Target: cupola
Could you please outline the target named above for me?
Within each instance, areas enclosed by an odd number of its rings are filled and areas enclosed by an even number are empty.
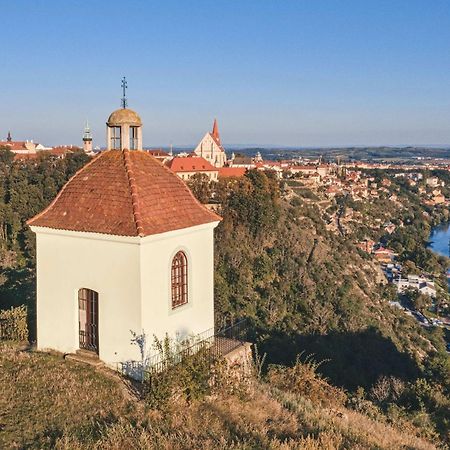
[[[107,126],[107,150],[122,150],[126,149],[131,150],[142,150],[142,122],[138,114],[134,111],[127,108],[127,101],[125,92],[127,88],[127,83],[125,77],[122,80],[123,96],[121,100],[122,108],[115,111],[110,115],[106,124]]]

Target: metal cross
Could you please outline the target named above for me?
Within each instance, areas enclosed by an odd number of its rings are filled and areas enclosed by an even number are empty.
[[[123,109],[127,108],[127,102],[126,93],[126,89],[128,88],[126,79],[124,76],[122,79],[121,85],[123,92],[123,96],[121,100],[121,104]]]

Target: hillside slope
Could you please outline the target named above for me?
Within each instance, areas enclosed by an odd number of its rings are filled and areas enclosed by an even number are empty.
[[[402,448],[435,449],[432,444],[415,436],[415,428],[402,422],[398,428],[345,408],[332,398],[338,392],[306,370],[302,384],[309,387],[310,396],[302,392],[287,392],[274,378],[270,384],[262,383],[251,377],[244,384],[220,388],[211,396],[188,404],[179,400],[158,411],[147,408],[143,400],[133,397],[118,375],[64,360],[61,355],[23,352],[11,346],[3,345],[0,349],[0,382],[3,388],[0,397],[0,448],[117,449],[121,448],[176,449],[231,449],[236,448],[310,449],[359,448],[398,449]]]

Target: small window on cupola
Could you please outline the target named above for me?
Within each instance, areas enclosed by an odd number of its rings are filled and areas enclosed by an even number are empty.
[[[121,127],[119,126],[115,126],[111,127],[111,149],[121,150]]]
[[[136,150],[139,148],[138,145],[138,127],[134,126],[130,126],[130,141],[129,146],[130,144],[130,150]]]

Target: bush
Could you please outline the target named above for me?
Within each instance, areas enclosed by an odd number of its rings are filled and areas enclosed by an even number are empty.
[[[196,353],[192,354],[187,349],[179,351],[173,351],[167,337],[163,342],[156,341],[156,346],[161,350],[162,360],[164,361],[162,370],[149,370],[146,374],[144,381],[144,391],[146,400],[150,407],[158,409],[162,409],[168,406],[172,401],[181,400],[189,403],[193,400],[202,398],[211,392],[212,384],[211,380],[214,366],[217,365],[218,361],[206,346],[199,349]]]
[[[270,366],[267,377],[269,384],[283,390],[309,398],[314,402],[318,402],[325,404],[343,405],[346,399],[345,393],[340,389],[330,385],[326,380],[317,373],[317,369],[320,363],[314,362],[311,357],[307,357],[305,362],[301,362],[299,354],[293,367],[287,367],[275,365]]]
[[[28,340],[27,311],[26,306],[21,306],[5,310],[0,310],[0,340],[20,341],[24,341]]]

